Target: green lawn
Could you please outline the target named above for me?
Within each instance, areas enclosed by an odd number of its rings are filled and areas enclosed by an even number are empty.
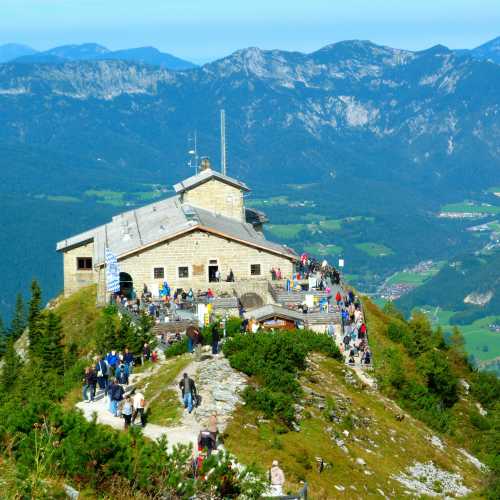
[[[388,279],[387,284],[390,285],[398,283],[420,286],[426,281],[437,274],[444,264],[444,262],[436,262],[435,264],[429,271],[420,273],[404,271],[398,272],[393,275]]]
[[[360,243],[355,245],[358,249],[364,252],[368,255],[372,257],[384,257],[389,256],[395,253],[389,248],[382,244],[370,242]]]
[[[108,190],[87,190],[84,194],[88,197],[98,198],[98,203],[108,204],[115,206],[124,206],[125,202],[124,198],[125,192],[119,192]]]
[[[250,207],[262,207],[271,206],[288,205],[289,201],[287,196],[278,196],[265,199],[250,199],[246,201],[246,205]]]
[[[162,196],[162,194],[161,190],[155,190],[151,191],[143,192],[138,192],[132,193],[132,196],[138,200],[139,201],[148,201],[156,199]]]
[[[308,227],[304,224],[273,224],[267,226],[267,230],[272,235],[278,238],[285,239],[294,239],[298,237],[299,233]]]
[[[460,203],[456,203],[444,205],[441,209],[442,212],[475,213],[479,213],[496,214],[500,213],[500,206],[493,205],[489,204],[479,204],[475,202],[464,202]]]
[[[305,245],[304,250],[312,255],[327,256],[336,256],[342,253],[343,249],[339,245],[317,243],[313,244]]]

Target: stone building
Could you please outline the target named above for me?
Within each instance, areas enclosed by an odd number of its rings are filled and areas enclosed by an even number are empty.
[[[117,256],[120,272],[121,293],[129,294],[133,290],[140,292],[145,284],[156,294],[165,280],[172,289],[205,290],[210,286],[216,293],[227,292],[231,294],[257,293],[265,303],[272,268],[280,268],[284,276],[291,276],[297,256],[291,248],[266,240],[261,227],[268,221],[262,212],[245,207],[244,196],[250,189],[243,183],[213,170],[206,163],[200,173],[175,185],[175,196],[117,215],[105,224],[59,242],[56,249],[63,254],[64,292],[66,296],[89,284],[98,284],[98,300],[103,303],[107,297],[105,262],[105,252],[107,248]],[[226,282],[227,277],[232,270],[235,282]],[[215,280],[220,274],[220,281]]]

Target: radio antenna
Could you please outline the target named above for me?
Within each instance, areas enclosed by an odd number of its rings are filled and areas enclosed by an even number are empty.
[[[225,110],[221,108],[220,115],[220,141],[221,153],[220,151],[221,159],[221,171],[223,175],[227,175],[227,157],[226,138],[225,115]]]

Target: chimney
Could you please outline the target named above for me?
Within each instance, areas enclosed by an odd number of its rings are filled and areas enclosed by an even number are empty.
[[[211,169],[211,165],[210,161],[208,157],[204,157],[201,159],[200,172]]]

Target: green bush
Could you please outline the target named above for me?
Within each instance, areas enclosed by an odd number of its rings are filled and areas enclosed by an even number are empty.
[[[261,411],[268,417],[276,417],[289,426],[294,420],[294,404],[301,395],[301,389],[297,379],[298,372],[305,369],[307,355],[311,352],[320,352],[341,361],[341,355],[335,343],[330,337],[307,330],[295,330],[293,331],[259,332],[255,334],[237,334],[226,342],[223,349],[233,368],[237,369],[254,378],[257,387],[250,386],[244,392],[244,398],[248,406]]]

